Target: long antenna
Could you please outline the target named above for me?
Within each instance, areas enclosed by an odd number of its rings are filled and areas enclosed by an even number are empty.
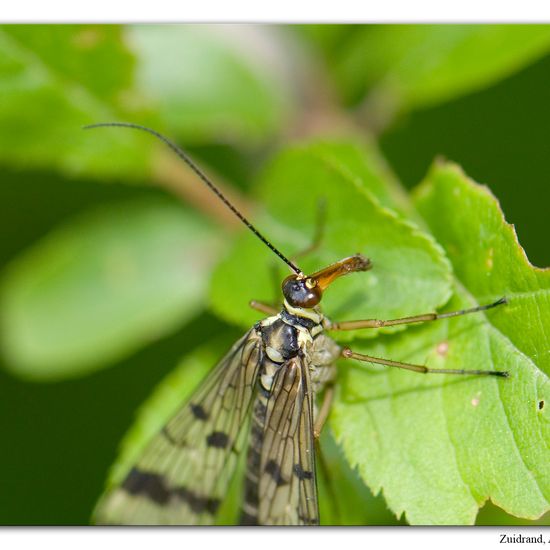
[[[240,213],[218,188],[200,169],[182,149],[173,142],[153,129],[134,123],[112,122],[106,123],[98,123],[84,126],[83,129],[90,129],[102,127],[122,127],[140,130],[150,134],[156,137],[166,145],[184,161],[191,169],[218,197],[247,227],[298,275],[302,275],[302,271],[290,260],[285,256],[252,225],[244,215]]]

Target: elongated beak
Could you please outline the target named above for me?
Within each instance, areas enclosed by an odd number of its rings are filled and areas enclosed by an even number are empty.
[[[317,282],[318,287],[323,291],[336,279],[340,277],[354,272],[367,271],[372,268],[372,261],[360,254],[357,254],[343,259],[309,276],[308,279],[311,279]]]

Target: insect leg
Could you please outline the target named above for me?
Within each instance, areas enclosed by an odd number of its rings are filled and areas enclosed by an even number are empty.
[[[324,425],[328,417],[333,399],[334,395],[334,387],[331,385],[325,388],[325,390],[322,403],[317,416],[314,426],[314,436],[315,440],[318,440]]]
[[[330,323],[326,328],[329,330],[351,330],[367,328],[377,328],[423,322],[439,320],[487,310],[507,303],[507,299],[503,297],[493,303],[457,311],[438,314],[439,313],[430,313],[390,320],[370,319]]]
[[[258,311],[268,315],[276,315],[279,311],[278,309],[271,305],[255,300],[251,300],[249,303],[250,307]]]
[[[312,242],[305,248],[294,254],[291,258],[297,259],[305,256],[316,250],[320,245],[323,239],[325,230],[326,220],[326,200],[320,198],[317,205],[317,215],[315,233]]]
[[[508,371],[480,370],[448,369],[436,369],[427,367],[423,365],[419,365],[380,358],[362,354],[355,352],[348,348],[344,348],[341,353],[342,357],[348,359],[353,359],[365,362],[379,364],[391,367],[395,367],[421,373],[447,374],[464,375],[491,375],[503,377],[509,377]]]

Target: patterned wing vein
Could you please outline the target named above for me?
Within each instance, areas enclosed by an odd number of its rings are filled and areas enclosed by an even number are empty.
[[[240,454],[245,444],[249,414],[261,358],[261,339],[253,328],[236,344],[206,379],[189,401],[150,442],[140,459],[121,484],[107,492],[100,501],[95,513],[96,523],[149,525],[154,524],[212,524],[235,469]]]
[[[318,505],[315,472],[315,464],[313,434],[313,405],[309,370],[301,358],[295,357],[287,362],[280,370],[276,377],[267,405],[266,422],[261,457],[261,474],[259,482],[259,509],[258,520],[260,524],[297,525],[315,525],[319,523]]]

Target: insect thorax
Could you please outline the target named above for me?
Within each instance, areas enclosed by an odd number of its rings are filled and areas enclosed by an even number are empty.
[[[269,317],[258,323],[257,328],[261,335],[265,355],[261,367],[259,380],[261,388],[266,392],[270,392],[274,376],[285,363],[294,357],[301,356],[309,367],[312,384],[312,390],[317,393],[325,382],[333,377],[334,364],[340,353],[340,347],[323,332],[324,315],[316,309],[299,308],[291,306],[285,301],[282,311],[277,315]]]

